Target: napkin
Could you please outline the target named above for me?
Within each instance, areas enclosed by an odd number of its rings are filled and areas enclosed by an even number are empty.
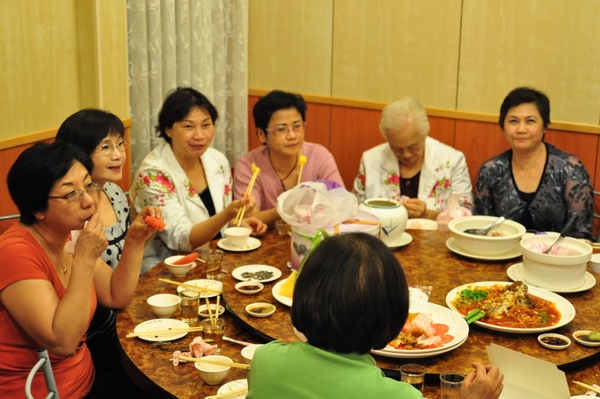
[[[491,363],[499,367],[504,376],[503,382],[504,386],[500,399],[569,399],[571,398],[565,373],[561,371],[552,363],[541,360],[503,347],[495,344],[486,347]]]

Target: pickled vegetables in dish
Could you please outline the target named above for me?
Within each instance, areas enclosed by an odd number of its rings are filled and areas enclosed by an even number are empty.
[[[440,347],[445,344],[454,340],[454,336],[447,334],[450,326],[440,323],[434,323],[432,318],[429,314],[421,313],[409,313],[407,320],[401,331],[396,338],[388,344],[397,349],[408,350],[430,349]]]

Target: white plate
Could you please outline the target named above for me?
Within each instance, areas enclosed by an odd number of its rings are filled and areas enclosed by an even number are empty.
[[[219,281],[215,280],[205,279],[199,279],[186,281],[183,284],[196,286],[200,288],[208,288],[212,290],[220,291],[222,294],[223,287],[223,283]],[[205,291],[201,291],[201,298],[209,298],[216,297],[221,294]],[[180,293],[186,289],[185,287],[179,286],[177,288],[177,292]]]
[[[254,250],[261,246],[261,241],[258,239],[253,237],[249,237],[245,245],[241,247],[232,246],[227,242],[227,238],[220,239],[217,243],[218,247],[225,250],[235,252],[242,252]]]
[[[453,237],[451,237],[446,241],[446,245],[449,250],[457,254],[470,258],[478,260],[506,260],[515,258],[521,256],[521,253],[518,246],[517,246],[512,250],[504,254],[498,255],[477,255],[467,251],[458,245]]]
[[[387,357],[402,358],[422,358],[434,356],[453,350],[463,344],[466,340],[469,333],[469,329],[468,325],[462,316],[447,308],[433,303],[425,302],[411,304],[410,313],[417,312],[428,314],[432,317],[434,323],[442,323],[448,325],[450,329],[447,334],[452,335],[455,339],[437,348],[427,349],[404,350],[396,349],[390,346],[379,350],[372,350],[371,353]]]
[[[394,249],[407,245],[412,242],[413,238],[409,233],[403,232],[401,237],[400,238],[399,242],[393,244],[387,245],[390,249]]]
[[[269,282],[276,280],[282,275],[282,272],[278,269],[274,267],[266,265],[246,265],[234,269],[231,273],[233,277],[240,281],[246,281],[250,278],[241,276],[244,273],[255,273],[261,271],[273,272],[273,275],[269,278],[256,280],[262,283]]]
[[[139,324],[134,328],[134,333],[140,333],[148,331],[150,335],[143,335],[137,337],[143,340],[155,342],[162,342],[175,340],[183,337],[188,334],[186,332],[170,335],[151,336],[151,331],[167,330],[171,328],[175,328],[179,329],[184,328],[189,328],[189,325],[182,321],[174,319],[165,319],[155,319],[146,321]]]
[[[227,383],[223,385],[218,389],[217,394],[223,394],[235,390],[248,387],[247,379],[238,379],[240,380],[235,380]],[[227,399],[245,399],[247,392],[245,393],[235,394],[231,396],[227,396]]]
[[[595,286],[596,280],[594,276],[590,273],[586,271],[583,285],[573,289],[554,289],[544,288],[551,291],[557,293],[575,293],[584,291],[589,289]],[[526,281],[523,277],[523,263],[522,262],[511,265],[507,270],[507,274],[510,279],[514,281],[522,281],[526,282],[529,286],[536,286]],[[545,288],[537,286],[535,287]]]
[[[408,219],[406,226],[406,229],[411,229],[432,230],[437,230],[438,228],[438,224],[436,221],[428,219],[418,218],[414,218],[416,219]]]
[[[272,293],[275,299],[281,303],[287,306],[291,307],[293,301],[292,297],[290,297],[284,296],[279,294],[279,290],[282,284],[284,284],[287,279],[283,279],[275,284],[272,289]]]
[[[533,286],[528,286],[528,292],[533,295],[554,303],[561,314],[561,318],[558,323],[552,326],[536,328],[516,328],[499,326],[481,322],[482,321],[475,321],[474,324],[492,330],[511,333],[525,334],[530,333],[539,333],[553,330],[563,326],[569,323],[574,319],[576,312],[574,306],[566,299],[559,295],[548,290]],[[459,313],[452,304],[452,302],[461,290],[471,287],[502,285],[509,285],[513,283],[507,282],[489,281],[487,282],[477,282],[462,285],[451,290],[446,297],[446,302],[449,308]]]

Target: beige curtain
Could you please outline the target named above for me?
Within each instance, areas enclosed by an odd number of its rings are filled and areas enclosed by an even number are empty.
[[[127,0],[130,93],[132,124],[132,172],[134,173],[145,156],[162,141],[155,134],[154,127],[157,123],[157,116],[164,99],[169,92],[179,86],[191,86],[206,95],[220,112],[212,145],[227,156],[232,166],[239,157],[248,150],[247,133],[247,59],[248,37],[248,0]]]

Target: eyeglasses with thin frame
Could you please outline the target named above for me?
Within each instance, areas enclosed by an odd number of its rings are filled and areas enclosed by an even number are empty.
[[[100,188],[100,183],[97,181],[93,181],[86,186],[84,190],[75,190],[63,196],[48,196],[49,199],[61,199],[66,201],[70,204],[74,204],[82,201],[84,193],[87,192],[90,196],[95,194]]]
[[[283,125],[279,126],[275,129],[265,129],[266,132],[273,134],[278,137],[282,137],[286,135],[290,130],[295,134],[303,133],[305,128],[306,128],[307,124],[306,122],[296,122],[291,126]]]
[[[119,152],[123,153],[126,151],[128,142],[127,140],[121,140],[116,143],[117,144],[111,144],[113,143],[106,142],[100,145],[96,150],[105,156],[110,156],[116,148]]]

